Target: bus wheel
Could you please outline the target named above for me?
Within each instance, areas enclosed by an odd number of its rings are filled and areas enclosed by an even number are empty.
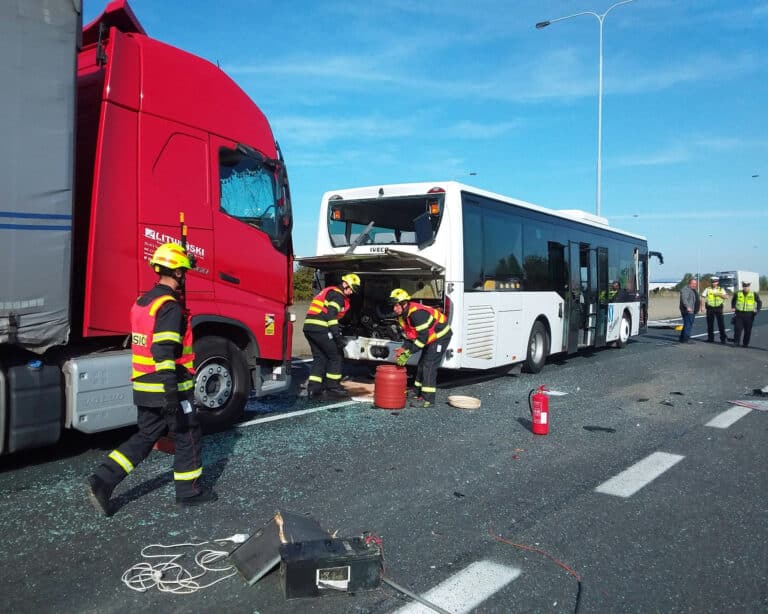
[[[198,406],[201,426],[206,431],[217,430],[228,426],[241,416],[248,398],[250,388],[247,363],[243,354],[235,344],[224,338],[216,336],[206,336],[196,342],[194,348],[196,358],[195,363],[195,400]]]
[[[526,359],[523,365],[526,372],[531,373],[538,373],[544,366],[549,350],[549,336],[545,327],[540,321],[536,321],[532,328],[529,339]]]
[[[627,344],[630,336],[631,330],[631,320],[629,316],[625,311],[622,316],[621,321],[619,327],[619,336],[615,344],[617,348],[624,348]]]

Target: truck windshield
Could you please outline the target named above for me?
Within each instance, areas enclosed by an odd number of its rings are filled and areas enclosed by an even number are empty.
[[[277,238],[278,226],[276,222],[278,193],[274,167],[263,160],[246,155],[240,151],[226,148],[220,148],[220,201],[222,211],[266,233],[273,239]]]
[[[328,229],[332,246],[337,247],[349,246],[355,243],[371,222],[373,224],[360,243],[364,245],[408,245],[425,244],[424,231],[433,238],[438,229],[442,215],[444,194],[429,194],[417,196],[353,200],[330,199],[328,207]]]

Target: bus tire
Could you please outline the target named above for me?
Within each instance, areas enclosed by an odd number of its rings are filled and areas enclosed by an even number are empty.
[[[227,427],[242,416],[250,391],[249,372],[244,353],[230,340],[217,336],[205,336],[194,343],[195,359],[195,399],[198,409],[199,420],[204,431],[209,432]]]
[[[619,327],[619,336],[615,343],[616,348],[623,348],[627,345],[631,332],[631,319],[628,313],[625,311],[622,315]]]
[[[619,348],[627,347],[627,343],[629,342],[629,337],[632,333],[632,317],[631,319],[626,311],[621,314],[621,322],[619,322],[619,337],[616,341],[616,347]]]
[[[538,373],[543,367],[549,354],[550,344],[549,335],[544,324],[540,321],[536,321],[533,326],[531,331],[527,348],[527,354],[523,366],[524,370],[528,373]]]

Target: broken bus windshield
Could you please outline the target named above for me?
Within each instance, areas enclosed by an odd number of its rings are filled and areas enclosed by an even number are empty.
[[[443,209],[443,194],[359,200],[330,200],[328,208],[328,226],[331,243],[334,247],[351,246],[372,221],[373,224],[360,244],[365,245],[417,245],[424,246],[433,240],[439,226]]]

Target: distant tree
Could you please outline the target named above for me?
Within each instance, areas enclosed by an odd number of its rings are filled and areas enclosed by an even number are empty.
[[[310,300],[314,296],[313,283],[315,269],[310,267],[298,266],[294,273],[293,281],[294,293],[294,300]]]
[[[768,291],[768,276],[760,276],[759,279],[759,290],[762,291]]]

